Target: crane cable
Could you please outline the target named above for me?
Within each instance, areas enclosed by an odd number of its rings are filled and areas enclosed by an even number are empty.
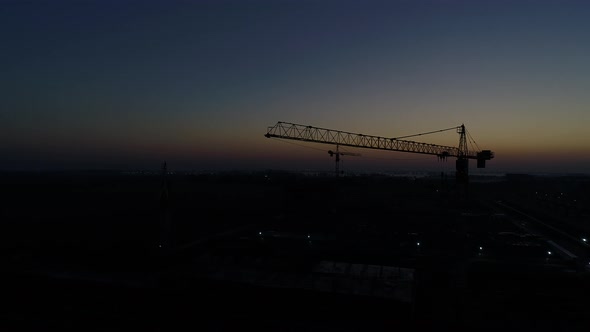
[[[431,134],[446,131],[453,130],[458,128],[457,125],[456,127],[452,127],[450,128],[444,129],[428,132],[416,134],[411,135],[401,136],[393,138],[391,138],[396,140],[406,138],[419,136]]]
[[[477,149],[477,151],[481,151],[480,147],[478,145],[469,132],[466,130],[467,135],[468,139],[469,137],[470,143],[474,144]]]

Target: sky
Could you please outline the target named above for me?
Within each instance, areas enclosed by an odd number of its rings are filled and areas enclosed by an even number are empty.
[[[335,162],[326,152],[334,146],[264,138],[267,128],[282,121],[384,137],[395,137],[457,126],[463,123],[480,148],[493,150],[496,156],[482,172],[557,172],[590,173],[590,70],[589,61],[590,1],[417,0],[391,1],[222,0],[206,1],[0,0],[0,73],[0,169],[23,170],[64,169],[156,169],[166,159],[171,169],[186,170],[292,169],[331,170]],[[375,171],[453,168],[454,161],[442,166],[435,157],[406,153],[347,148],[362,156],[343,158],[342,169]],[[457,146],[460,139],[456,132],[417,138],[428,143]]]

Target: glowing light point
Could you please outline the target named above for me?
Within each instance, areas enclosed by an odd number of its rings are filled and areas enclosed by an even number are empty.
[[[587,242],[587,239],[586,238],[582,238],[583,243],[584,242]]]
[[[483,250],[483,247],[480,246],[479,249],[480,251]]]
[[[417,242],[417,246],[420,246],[420,242]]]
[[[550,251],[547,252],[549,256],[550,255],[553,253]]]

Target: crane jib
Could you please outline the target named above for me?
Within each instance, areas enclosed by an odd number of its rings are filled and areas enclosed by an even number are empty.
[[[269,138],[273,137],[277,138],[319,143],[353,147],[395,151],[433,155],[443,158],[450,157],[455,157],[469,159],[478,159],[478,167],[487,160],[493,159],[493,154],[490,150],[476,151],[470,151],[455,147],[391,138],[354,133],[283,122],[278,122],[275,126],[269,127],[265,136]],[[455,129],[464,130],[464,127],[455,127],[449,129]],[[433,131],[432,133],[440,131]],[[410,137],[411,135],[403,137]]]

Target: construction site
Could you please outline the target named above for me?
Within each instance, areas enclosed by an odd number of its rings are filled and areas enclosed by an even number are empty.
[[[3,203],[2,216],[7,228],[3,233],[3,293],[9,306],[0,319],[3,329],[116,331],[134,329],[153,331],[184,329],[215,330],[243,329],[301,331],[381,331],[395,329],[495,330],[505,328],[531,331],[588,330],[587,301],[590,296],[589,201],[590,178],[585,176],[544,177],[510,173],[485,181],[473,181],[468,173],[470,159],[481,169],[496,156],[492,151],[469,148],[470,135],[462,125],[440,131],[454,130],[459,134],[458,147],[454,147],[404,140],[438,131],[393,138],[380,137],[279,122],[265,133],[265,137],[331,145],[328,155],[334,159],[334,168],[323,175],[274,170],[199,174],[174,172],[165,163],[159,173],[82,172],[2,173]],[[435,173],[422,177],[397,177],[373,174],[343,176],[339,163],[343,146],[432,155],[434,159],[454,159],[456,171],[449,177]]]

